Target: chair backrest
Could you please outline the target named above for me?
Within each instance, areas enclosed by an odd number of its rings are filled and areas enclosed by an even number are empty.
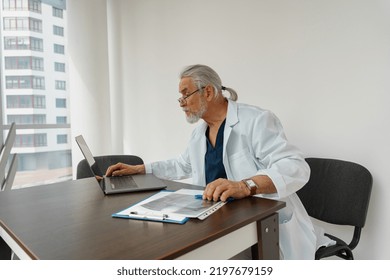
[[[297,192],[309,215],[312,217],[329,223],[341,225],[348,225],[362,228],[365,224],[371,192],[373,180],[371,173],[364,167],[356,163],[334,159],[314,158],[307,158],[306,160],[311,169],[311,173],[310,178],[307,184]]]
[[[121,162],[125,164],[136,165],[143,164],[143,160],[139,157],[134,155],[107,155],[103,156],[98,156],[94,157],[96,164],[98,165],[102,172],[106,171],[108,167],[119,162]],[[77,170],[76,178],[79,179],[90,177],[93,177],[94,175],[91,171],[91,170],[85,158],[78,163]]]

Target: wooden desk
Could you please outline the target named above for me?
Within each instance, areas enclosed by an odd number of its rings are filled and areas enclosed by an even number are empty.
[[[230,202],[205,220],[190,219],[186,224],[182,225],[112,218],[111,214],[123,209],[155,193],[147,192],[105,196],[94,178],[83,179],[5,192],[0,193],[0,234],[19,257],[35,259],[60,259],[64,260],[77,259],[173,259],[182,257],[193,258],[191,253],[208,246],[227,236],[245,228],[257,228],[257,237],[259,245],[255,247],[259,254],[259,258],[277,259],[279,255],[277,211],[285,206],[284,202],[255,198],[249,198]],[[168,189],[197,188],[191,185],[167,181]],[[248,245],[256,244],[253,240]],[[204,259],[210,258],[205,254]],[[228,247],[232,244],[224,244]]]

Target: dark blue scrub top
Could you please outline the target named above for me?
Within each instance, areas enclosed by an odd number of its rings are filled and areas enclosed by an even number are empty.
[[[224,120],[219,129],[217,135],[215,147],[213,147],[208,138],[209,128],[207,129],[206,134],[207,149],[205,157],[205,168],[206,184],[207,184],[219,178],[227,178],[226,172],[222,161],[223,153],[223,141],[224,129],[226,120]]]

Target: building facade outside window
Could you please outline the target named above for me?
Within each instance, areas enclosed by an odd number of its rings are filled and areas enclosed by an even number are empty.
[[[1,128],[0,139],[3,143],[11,123],[16,123],[16,136],[12,153],[17,153],[19,158],[17,171],[13,188],[19,188],[72,179],[72,174],[69,98],[67,90],[67,59],[65,51],[67,38],[65,32],[67,22],[66,7],[66,0],[0,0],[0,52],[1,56],[0,67],[0,124]]]

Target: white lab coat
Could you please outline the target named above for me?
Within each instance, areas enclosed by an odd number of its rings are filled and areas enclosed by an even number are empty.
[[[316,238],[313,226],[307,213],[295,192],[301,188],[309,179],[310,169],[299,150],[287,142],[281,123],[275,115],[269,111],[253,106],[242,104],[229,100],[224,135],[223,162],[228,179],[237,181],[257,175],[266,175],[270,177],[278,192],[270,195],[257,195],[266,198],[286,201],[286,207],[279,211],[281,257],[285,259],[314,259],[316,247]],[[192,177],[194,185],[205,186],[205,167],[206,139],[205,133],[208,125],[203,121],[193,132],[187,148],[180,156],[174,159],[146,164],[146,172],[154,174],[158,177],[173,180],[188,178]]]

